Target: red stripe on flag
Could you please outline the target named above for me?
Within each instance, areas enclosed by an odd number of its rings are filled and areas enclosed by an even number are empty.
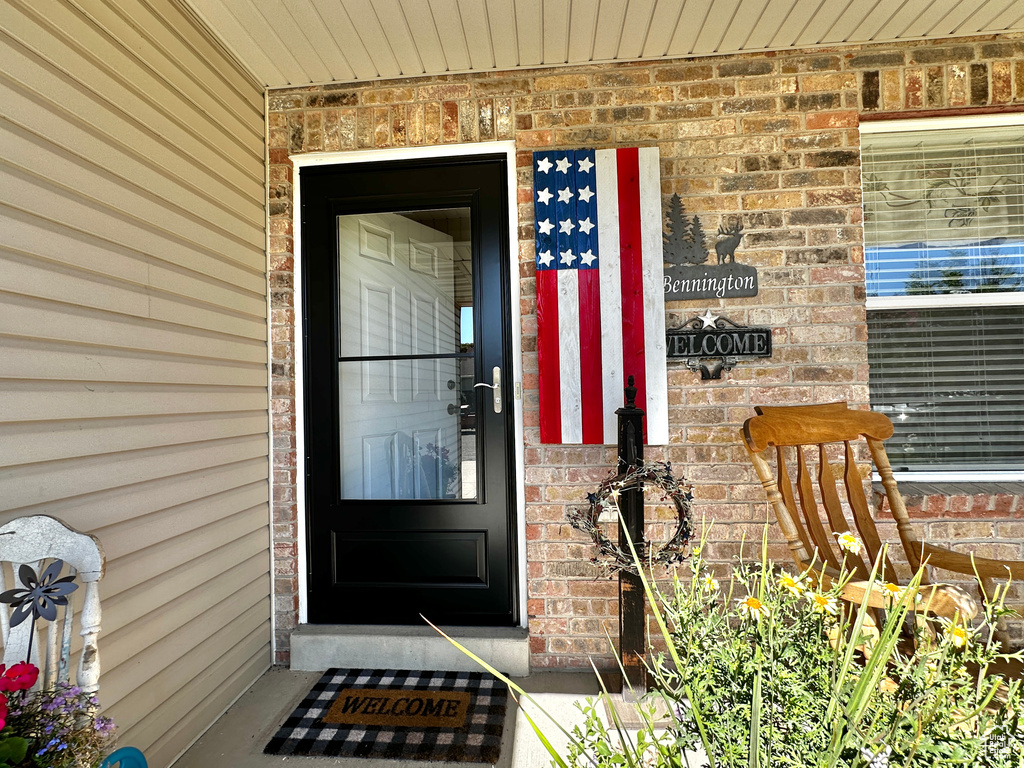
[[[623,373],[626,380],[632,374],[637,390],[636,403],[639,408],[646,408],[646,384],[645,337],[642,274],[642,248],[640,214],[640,190],[638,148],[617,149],[617,167],[622,315]]]
[[[557,270],[537,269],[536,274],[537,304],[537,336],[540,430],[542,443],[561,443],[561,423],[559,357],[558,277]]]
[[[582,440],[584,444],[604,444],[602,377],[600,275],[598,269],[579,269],[578,273],[579,281],[580,363],[582,426]]]

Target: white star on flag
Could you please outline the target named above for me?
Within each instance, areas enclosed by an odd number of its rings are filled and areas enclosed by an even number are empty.
[[[718,317],[712,314],[710,309],[707,309],[704,315],[697,317],[703,322],[702,329],[711,328],[715,327],[715,323],[718,319]]]
[[[578,169],[580,172],[589,173],[594,164],[589,158],[590,157],[586,157],[578,161]]]
[[[589,234],[590,232],[596,225],[592,223],[589,217],[578,222],[580,231],[585,234]]]
[[[537,169],[539,172],[546,173],[551,169],[552,165],[551,161],[546,158],[542,158],[538,163]]]
[[[539,202],[545,205],[549,203],[553,195],[546,187],[545,189],[539,190],[537,194]]]
[[[563,173],[567,173],[570,166],[570,162],[566,156],[561,159],[556,161],[556,171]]]
[[[571,234],[571,233],[575,227],[571,219],[567,219],[560,222],[559,231],[561,233]]]
[[[558,196],[559,202],[570,202],[572,198],[572,190],[568,187],[558,191]]]
[[[571,249],[567,249],[569,250],[559,252],[561,257],[560,260],[563,263],[570,266],[576,257],[573,253]]]
[[[553,256],[550,250],[545,250],[540,253],[538,259],[540,263],[544,266],[549,266],[553,260]]]
[[[597,257],[593,254],[592,249],[589,249],[580,255],[581,261],[585,266],[591,266],[593,262]]]
[[[540,232],[545,235],[550,234],[554,226],[548,218],[543,221],[538,222],[537,227]]]
[[[588,203],[593,198],[595,194],[588,185],[580,189],[578,194],[579,198],[584,202]]]

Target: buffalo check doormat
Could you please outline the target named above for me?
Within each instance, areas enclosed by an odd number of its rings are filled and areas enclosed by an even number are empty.
[[[324,674],[264,748],[266,754],[314,756],[381,758],[494,764],[499,756],[508,692],[504,684],[488,673],[393,670],[331,669]]]

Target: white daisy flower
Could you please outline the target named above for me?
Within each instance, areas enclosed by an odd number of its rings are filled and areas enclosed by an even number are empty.
[[[739,607],[741,614],[745,617],[751,618],[758,622],[765,616],[769,616],[769,609],[760,600],[753,596],[749,596],[739,600]]]
[[[863,546],[862,542],[856,537],[849,532],[836,533],[838,546],[844,551],[849,552],[855,555],[859,555]]]
[[[781,588],[789,592],[794,596],[798,596],[802,594],[804,589],[797,578],[786,572],[782,572],[778,578],[778,582]]]
[[[970,643],[970,631],[965,627],[955,624],[947,625],[944,631],[945,636],[952,644],[957,649],[963,649]]]
[[[836,616],[838,612],[838,604],[835,598],[815,592],[808,592],[807,597],[815,611],[821,613],[826,613],[832,616]]]
[[[903,588],[891,582],[887,582],[880,587],[882,595],[890,599],[895,602],[899,601],[902,597],[904,592]]]

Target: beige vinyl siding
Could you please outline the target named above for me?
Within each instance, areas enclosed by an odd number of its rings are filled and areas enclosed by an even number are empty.
[[[175,0],[5,0],[0,5],[0,521],[25,514],[48,513],[99,537],[107,555],[107,574],[102,583],[101,702],[120,727],[120,743],[141,746],[154,768],[166,766],[271,663],[271,633],[263,95],[261,89]]]

